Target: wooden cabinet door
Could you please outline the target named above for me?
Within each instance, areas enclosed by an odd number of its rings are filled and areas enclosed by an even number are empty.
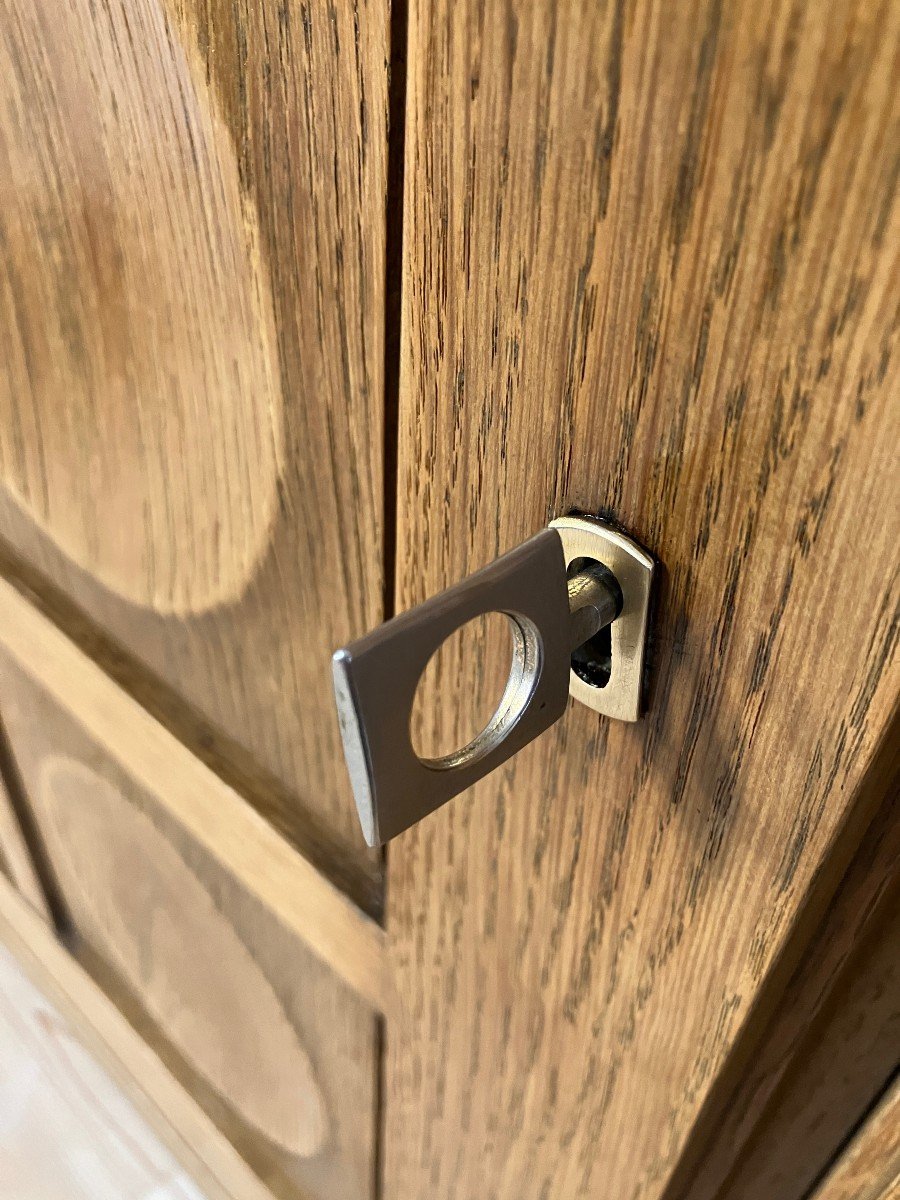
[[[793,1102],[805,1076],[787,1071],[778,1049],[839,975],[856,1006],[825,1021],[809,1072],[829,1079],[829,1053],[862,1010],[868,1046],[853,1101],[858,1119],[890,1035],[882,981],[895,979],[889,944],[871,939],[852,964],[849,946],[896,884],[896,821],[877,809],[893,777],[897,664],[896,383],[900,9],[892,0],[410,0],[222,0],[0,0],[0,568],[45,616],[7,589],[3,709],[25,801],[69,915],[71,948],[179,1080],[194,1121],[221,1131],[258,1192],[406,1200],[771,1200],[775,1172],[782,1200],[820,1183],[830,1197],[860,1174],[895,1107],[893,1092],[843,1166],[823,1143],[792,1182],[754,1138],[770,1117],[790,1129],[817,1115]],[[332,648],[465,575],[571,510],[603,515],[638,537],[660,560],[647,717],[632,726],[574,707],[548,735],[378,854],[363,847],[341,758],[328,669]],[[483,637],[426,677],[417,733],[425,745],[460,744],[467,699],[495,677],[494,643]],[[39,897],[15,824],[0,805],[3,867]],[[797,1001],[750,1069],[765,1024],[791,996]],[[258,1046],[228,1039],[260,1014]],[[348,926],[369,951],[359,962],[342,942]],[[335,924],[315,918],[311,895],[326,896]],[[207,951],[192,970],[180,934]],[[851,860],[840,903],[821,918]],[[382,980],[384,915],[391,986]],[[883,839],[852,856],[873,826]]]
[[[331,697],[328,652],[355,628],[381,620],[385,187],[387,144],[388,10],[386,0],[348,4],[206,3],[202,0],[1,0],[0,11],[0,518],[4,571],[16,575],[143,702],[252,800],[268,819],[372,913],[381,908],[380,859],[364,847],[346,790]]]
[[[390,845],[387,926],[402,1007],[387,1031],[385,1164],[388,1195],[406,1200],[663,1200],[699,1125],[722,1116],[714,1102],[855,842],[883,780],[875,766],[897,695],[897,253],[898,5],[847,0],[530,3],[414,0],[410,7],[400,419],[397,608],[403,608],[461,577],[572,508],[607,515],[643,541],[662,561],[649,713],[638,725],[615,724],[575,705],[549,735]],[[486,674],[478,649],[456,663],[455,685],[464,697]],[[452,734],[445,685],[424,707]]]
[[[67,944],[161,1059],[200,1119],[223,1135],[228,1154],[272,1196],[362,1200],[375,1194],[380,1017],[369,997],[380,992],[380,932],[368,918],[381,912],[383,859],[364,845],[346,783],[331,692],[329,652],[355,629],[381,620],[383,596],[385,232],[389,34],[388,1],[284,3],[279,0],[0,0],[0,570],[184,744],[232,786],[226,787],[152,721],[126,736],[133,700],[108,680],[87,663],[73,647],[38,633],[14,649],[15,612],[46,623],[5,588],[0,631],[0,712],[17,778],[12,799],[30,810],[32,839],[66,919]],[[33,882],[0,802],[0,862],[26,892]],[[43,669],[71,653],[69,689],[54,690]],[[362,987],[358,996],[314,936],[317,927]],[[354,964],[353,928],[373,952]],[[89,723],[100,711],[111,718],[105,734]]]
[[[32,845],[37,845],[66,947],[93,983],[109,997],[146,1044],[137,1056],[130,1048],[121,1065],[138,1071],[137,1090],[145,1094],[144,1074],[154,1053],[152,1106],[192,1150],[192,1169],[215,1170],[228,1195],[301,1200],[368,1200],[375,1195],[383,935],[381,929],[272,830],[270,826],[6,583],[0,580],[0,708],[20,806],[27,805]],[[20,943],[23,918],[0,887],[0,936]],[[72,993],[52,958],[37,977]],[[123,1059],[121,1031],[109,1048],[115,1063]],[[47,952],[31,949],[28,956],[41,963]]]

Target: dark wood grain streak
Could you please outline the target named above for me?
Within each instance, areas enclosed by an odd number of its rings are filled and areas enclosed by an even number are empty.
[[[780,0],[551,6],[493,1],[410,7],[398,582],[401,607],[455,580],[571,508],[608,514],[650,547],[663,562],[650,715],[637,727],[606,724],[577,707],[541,742],[397,841],[389,852],[388,925],[404,1008],[388,1031],[386,1179],[403,1197],[615,1197],[656,1200],[672,1177],[695,1121],[796,933],[819,873],[844,857],[868,767],[888,728],[898,689],[895,454],[899,413],[891,398],[897,325],[897,72],[900,15],[894,5]],[[434,720],[453,730],[446,679]],[[474,661],[452,683],[467,689],[485,670]]]
[[[0,869],[32,907],[49,924],[53,924],[53,908],[48,894],[46,873],[38,867],[39,848],[35,844],[33,821],[29,821],[31,815],[23,796],[21,785],[3,724],[0,719]]]
[[[389,6],[381,0],[356,4],[191,0],[66,0],[60,5],[5,0],[0,16],[2,134],[0,138],[3,370],[0,376],[0,534],[43,592],[52,586],[156,694],[197,746],[244,783],[255,804],[373,912],[380,910],[382,865],[362,844],[343,767],[330,690],[329,651],[380,620],[383,600],[383,351]]]

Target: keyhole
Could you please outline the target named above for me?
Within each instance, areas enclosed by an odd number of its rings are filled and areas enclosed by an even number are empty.
[[[571,658],[571,669],[581,680],[590,686],[601,689],[608,685],[612,672],[612,625],[606,625],[591,638],[573,651]],[[589,568],[602,573],[605,582],[618,598],[617,614],[621,612],[623,600],[621,589],[613,573],[602,564],[591,558],[581,557],[572,561],[567,568],[567,576],[571,578],[580,572]]]

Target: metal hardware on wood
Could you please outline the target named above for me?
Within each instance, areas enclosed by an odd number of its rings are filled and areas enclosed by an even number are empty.
[[[653,559],[630,538],[597,519],[572,515],[552,522],[550,527],[453,587],[398,616],[333,655],[333,675],[340,727],[354,796],[366,841],[373,846],[386,842],[503,763],[562,716],[569,694],[606,716],[633,722],[640,714]],[[415,692],[428,661],[448,636],[472,619],[497,610],[507,616],[513,636],[512,667],[503,695],[487,726],[465,747],[439,758],[420,758],[411,746],[409,723]]]

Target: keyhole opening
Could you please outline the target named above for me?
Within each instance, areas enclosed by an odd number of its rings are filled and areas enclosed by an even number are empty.
[[[573,651],[571,658],[571,669],[581,680],[590,686],[600,689],[607,687],[611,677],[613,662],[612,637],[612,625],[606,625],[591,638]],[[567,569],[568,579],[589,568],[602,573],[604,580],[617,597],[616,616],[621,612],[623,604],[622,592],[613,572],[595,559],[580,557],[571,562]]]

